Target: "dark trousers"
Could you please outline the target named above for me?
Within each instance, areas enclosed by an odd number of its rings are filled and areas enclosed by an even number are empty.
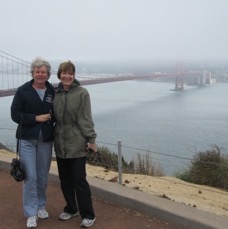
[[[64,212],[74,214],[79,210],[81,216],[84,220],[84,218],[93,219],[95,216],[94,210],[92,204],[92,200],[90,187],[86,179],[86,157],[67,159],[57,158],[58,171],[61,185],[62,192],[66,202],[66,207],[65,205]]]

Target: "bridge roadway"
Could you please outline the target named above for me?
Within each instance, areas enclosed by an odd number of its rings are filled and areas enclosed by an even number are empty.
[[[134,80],[138,80],[159,78],[164,77],[162,78],[169,77],[176,77],[193,76],[202,75],[202,72],[189,72],[185,73],[157,73],[142,75],[135,75],[135,74],[124,76],[119,76],[103,78],[99,78],[84,80],[80,80],[81,85],[87,85],[96,84],[114,82],[119,81]],[[8,89],[0,90],[0,97],[2,97],[14,95],[17,89],[18,88],[10,88],[12,89]],[[52,85],[54,85],[55,88],[57,85],[57,83],[56,83]]]
[[[106,83],[120,81],[133,80],[140,79],[144,79],[153,77],[158,77],[158,75],[151,75],[139,76],[135,76],[131,75],[133,76],[120,76],[105,78],[100,78],[84,80],[80,80],[81,85],[88,85],[95,84]],[[14,95],[17,89],[18,88],[11,88],[13,89],[0,90],[0,97],[4,97]],[[55,87],[57,87],[57,83],[56,83],[52,85]]]

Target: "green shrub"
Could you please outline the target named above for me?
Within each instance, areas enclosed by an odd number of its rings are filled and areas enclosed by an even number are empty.
[[[98,149],[99,155],[93,154],[93,153],[89,155],[88,160],[87,160],[89,164],[101,166],[114,171],[118,171],[118,155],[110,151],[110,149],[104,146],[100,147],[98,147]],[[127,171],[131,171],[131,169],[132,165],[130,161],[129,165],[122,157],[122,162],[123,170],[126,169]],[[100,156],[101,161],[99,160],[99,156]]]
[[[123,173],[133,173],[149,175],[156,176],[163,176],[164,172],[160,164],[154,164],[149,154],[145,155],[138,153],[135,160],[134,161],[126,162],[124,158],[122,158],[122,169]],[[100,147],[98,147],[98,153],[99,151],[101,161],[99,161],[99,159],[98,155],[91,153],[88,158],[87,162],[90,164],[105,167],[103,168],[109,169],[114,171],[118,171],[118,155],[110,151],[110,149],[104,146]]]
[[[174,176],[184,181],[188,182],[193,183],[192,177],[190,173],[189,169],[182,169],[182,170],[175,172]]]
[[[179,178],[188,182],[205,185],[218,188],[227,189],[228,189],[228,159],[227,155],[223,154],[222,153],[220,148],[216,145],[214,145],[208,150],[204,151],[200,151],[194,155],[189,168],[183,171],[178,173],[176,176]]]

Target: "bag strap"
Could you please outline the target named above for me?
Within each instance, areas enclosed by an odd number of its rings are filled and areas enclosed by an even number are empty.
[[[22,129],[22,113],[21,116],[19,127],[19,138],[17,140],[17,145],[16,154],[16,158],[19,159],[20,155],[19,156],[19,151],[21,148],[21,137],[22,133],[21,135]]]

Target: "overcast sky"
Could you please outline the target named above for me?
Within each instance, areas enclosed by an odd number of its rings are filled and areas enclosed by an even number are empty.
[[[1,30],[0,37],[0,50],[4,51],[22,59],[30,61],[36,56],[40,56],[50,60],[53,59],[64,60],[68,59],[79,60],[87,59],[92,60],[170,60],[228,60],[228,0],[0,0],[0,26]]]

